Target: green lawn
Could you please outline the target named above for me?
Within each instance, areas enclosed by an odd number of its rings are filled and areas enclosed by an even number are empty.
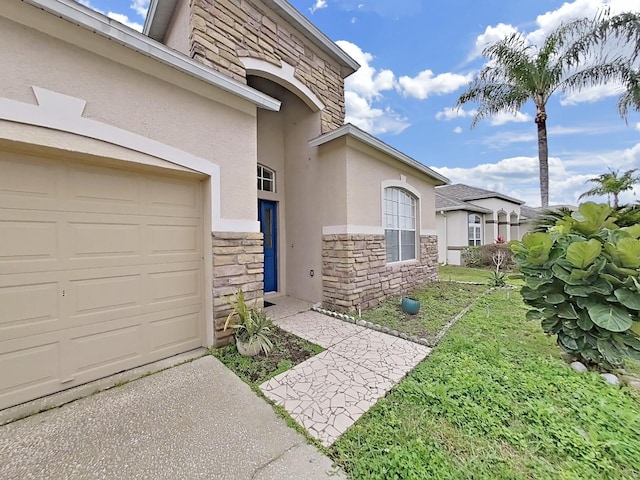
[[[470,282],[481,283],[485,284],[489,283],[493,273],[493,269],[487,269],[473,268],[451,265],[440,265],[439,270],[439,277],[441,281],[447,281]],[[508,284],[519,286],[525,283],[514,273],[506,272],[506,280]]]
[[[411,292],[410,296],[421,301],[421,307],[419,313],[415,315],[404,314],[400,306],[400,298],[396,297],[390,298],[374,308],[362,313],[362,319],[409,335],[427,339],[431,344],[443,326],[490,288],[486,285],[474,285],[442,281],[440,282],[429,282]]]
[[[429,358],[423,362],[402,382],[354,425],[331,449],[332,457],[355,479],[531,479],[640,479],[640,395],[627,387],[613,387],[606,385],[597,373],[575,374],[559,358],[554,339],[544,335],[538,323],[524,320],[525,306],[516,292],[493,291],[485,297],[451,329]]]

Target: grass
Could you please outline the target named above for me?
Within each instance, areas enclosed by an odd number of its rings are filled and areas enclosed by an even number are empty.
[[[489,288],[485,285],[475,285],[450,282],[430,282],[411,292],[411,297],[418,299],[421,304],[420,312],[413,316],[404,313],[401,308],[399,298],[392,298],[383,302],[375,308],[362,313],[362,319],[405,333],[410,336],[417,336],[421,338],[425,338],[432,343],[437,335],[447,322],[476,299]]]
[[[476,283],[488,284],[495,269],[489,268],[485,269],[473,268],[451,265],[440,265],[439,270],[439,277],[441,281],[473,282]],[[519,286],[523,285],[525,283],[514,273],[510,273],[506,272],[506,280],[508,284]]]
[[[559,351],[554,339],[543,334],[538,323],[524,320],[525,306],[516,292],[492,291],[453,327],[428,359],[416,367],[411,374],[365,415],[331,448],[331,456],[355,479],[418,479],[427,478],[450,479],[519,479],[542,478],[575,479],[640,479],[640,395],[627,387],[607,386],[596,373],[575,374],[558,357]]]
[[[252,387],[256,387],[273,377],[287,370],[313,356],[323,351],[323,348],[285,331],[274,325],[272,329],[273,334],[271,338],[274,346],[268,357],[261,353],[254,357],[241,356],[237,351],[235,345],[231,345],[218,349],[211,350],[211,354],[216,357],[244,381]]]

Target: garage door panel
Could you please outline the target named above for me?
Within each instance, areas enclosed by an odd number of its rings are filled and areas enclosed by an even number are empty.
[[[68,225],[72,248],[70,254],[71,259],[83,259],[101,257],[141,256],[141,242],[142,228],[141,224],[106,221],[101,223],[93,222],[72,222]]]
[[[167,271],[151,273],[149,281],[150,289],[150,305],[165,304],[174,304],[178,301],[185,301],[190,302],[187,304],[199,303],[201,279],[201,271],[198,267],[190,269]]]
[[[78,200],[87,208],[91,208],[91,205],[105,204],[109,209],[117,205],[134,205],[139,204],[139,190],[140,176],[132,175],[128,171],[92,166],[81,166],[73,165],[68,176],[69,182],[67,191],[70,198],[74,200]]]
[[[119,316],[128,316],[138,313],[144,304],[143,291],[143,279],[141,274],[133,274],[129,275],[103,276],[70,280],[69,285],[69,301],[72,306],[70,313],[73,324],[86,323],[92,323],[103,321],[108,314],[115,314]],[[93,272],[82,272],[84,271],[75,273],[85,274]]]
[[[57,176],[50,171],[47,167],[51,165],[51,161],[30,160],[22,156],[16,157],[9,156],[8,158],[0,158],[0,171],[3,173],[0,176],[0,198],[5,197],[15,197],[24,201],[29,197],[40,199],[49,199],[54,198],[57,194]]]
[[[148,244],[149,254],[163,257],[172,256],[199,255],[201,250],[200,245],[200,228],[196,225],[185,225],[151,224],[149,227],[149,240]]]
[[[0,391],[0,408],[19,403],[50,393],[59,389],[60,381],[59,367],[61,363],[61,353],[58,334],[54,332],[46,335],[31,336],[26,338],[0,342]]]
[[[70,339],[67,351],[70,373],[75,383],[82,383],[88,378],[97,378],[115,373],[140,363],[144,353],[143,348],[142,326],[138,324],[122,327],[121,322],[115,321],[105,331],[105,326],[91,329],[74,329]],[[140,320],[130,319],[132,323]]]
[[[16,262],[54,260],[59,258],[58,245],[58,224],[54,221],[42,221],[25,219],[21,220],[13,220],[5,218],[0,218],[0,265]]]
[[[199,216],[201,207],[201,199],[200,186],[198,182],[177,179],[161,178],[150,178],[147,183],[148,191],[147,199],[151,214],[166,216]]]
[[[56,159],[42,159],[0,152],[0,373],[0,409],[202,346],[203,329],[203,243],[201,182],[195,180]]]
[[[148,349],[150,354],[159,358],[173,354],[200,346],[200,334],[199,323],[197,320],[200,316],[200,311],[197,310],[179,315],[175,313],[165,318],[160,318],[150,322],[148,328],[148,334],[145,338],[149,341]]]
[[[33,278],[34,283],[0,286],[0,339],[10,339],[33,335],[62,328],[60,317],[60,293],[61,289],[58,282],[52,282],[44,283],[40,280]]]

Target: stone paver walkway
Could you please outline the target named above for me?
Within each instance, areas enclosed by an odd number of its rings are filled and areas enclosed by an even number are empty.
[[[274,321],[279,327],[325,348],[324,352],[271,379],[260,386],[266,396],[281,406],[314,437],[320,440],[325,446],[329,446],[411,370],[431,352],[430,348],[405,340],[349,323],[313,311],[306,311],[289,316],[275,315]]]

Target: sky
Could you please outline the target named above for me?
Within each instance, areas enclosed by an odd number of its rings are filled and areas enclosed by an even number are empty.
[[[581,17],[592,17],[606,5],[614,13],[640,10],[639,0],[576,0],[567,2],[551,0],[291,0],[291,4],[361,65],[360,69],[345,80],[346,119],[392,146],[449,178],[452,183],[462,183],[499,192],[522,200],[532,207],[540,205],[538,174],[537,130],[534,121],[535,109],[530,102],[516,115],[504,114],[483,120],[472,130],[473,103],[456,110],[457,99],[474,76],[487,63],[481,52],[485,46],[517,31],[534,44],[560,23]],[[620,86],[605,85],[566,95],[558,92],[547,103],[549,151],[550,204],[578,204],[578,195],[595,186],[587,180],[610,170],[640,169],[640,113],[631,111],[626,122],[619,115],[616,107]],[[137,30],[142,30],[149,0],[78,0],[83,3]],[[620,196],[621,203],[640,201],[640,185]],[[594,197],[597,202],[607,199]]]

